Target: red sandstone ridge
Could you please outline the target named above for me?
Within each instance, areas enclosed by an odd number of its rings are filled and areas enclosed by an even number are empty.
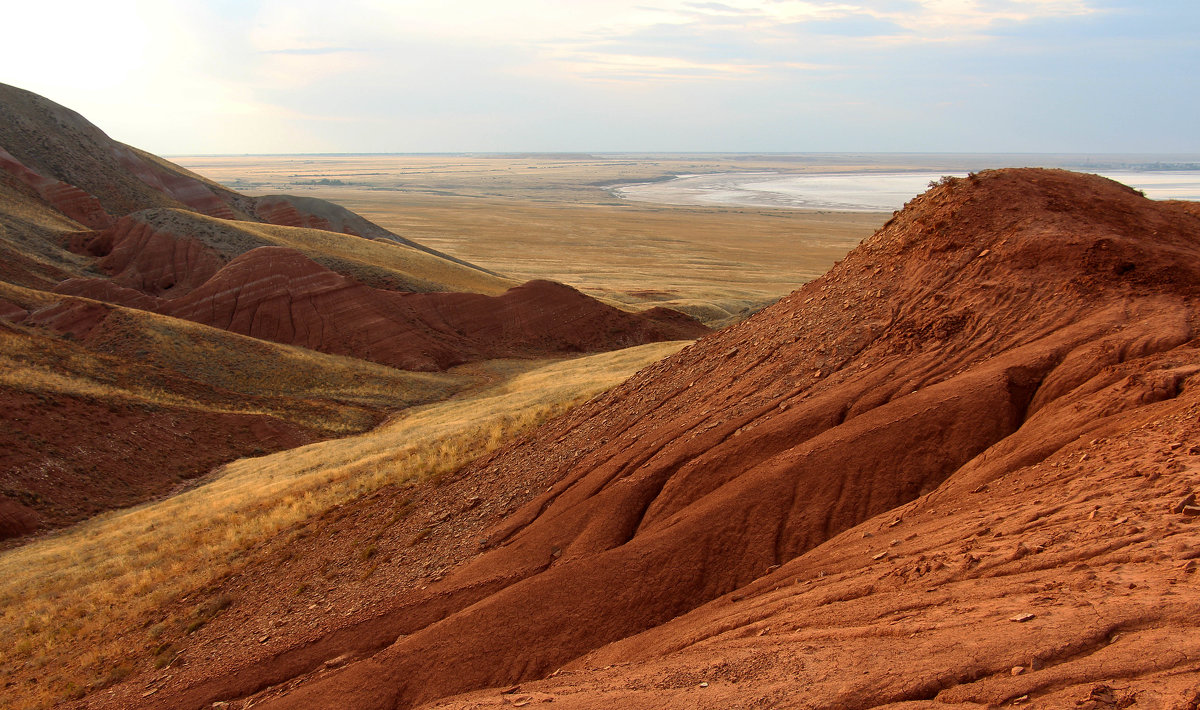
[[[748,320],[701,340],[513,446],[441,483],[430,499],[464,500],[502,476],[517,510],[447,503],[421,538],[435,564],[439,550],[457,550],[466,560],[427,588],[411,588],[354,616],[340,632],[263,652],[248,638],[214,667],[186,667],[151,700],[156,707],[197,708],[242,698],[264,708],[402,708],[437,702],[459,708],[552,701],[571,707],[966,707],[994,706],[1027,696],[1050,707],[1124,707],[1142,697],[1163,707],[1194,707],[1200,698],[1197,568],[1200,537],[1186,493],[1200,485],[1200,346],[1200,218],[1176,205],[1152,202],[1109,180],[1059,171],[1003,170],[943,183],[917,199],[829,273]],[[360,516],[363,533],[386,514],[389,502],[377,497],[339,511],[339,520]],[[375,534],[381,555],[414,543],[404,525]],[[331,533],[323,544],[348,556],[360,541]],[[244,580],[242,604],[257,606],[254,581]]]
[[[72,234],[71,247],[73,251],[98,257],[97,266],[111,277],[111,284],[152,296],[183,295],[209,280],[227,262],[223,255],[203,242],[186,234],[173,233],[135,215],[121,217],[111,228],[95,232]],[[92,296],[73,289],[59,287],[61,292]],[[125,299],[116,302],[141,308]]]
[[[618,348],[657,340],[693,338],[706,330],[695,321],[682,316],[656,318],[617,310],[563,285],[534,281],[496,297],[456,293],[399,293],[369,288],[318,265],[297,251],[281,247],[260,247],[233,260],[212,278],[186,295],[158,304],[159,312],[250,336],[340,355],[348,355],[410,370],[436,370],[477,359],[583,352]]]

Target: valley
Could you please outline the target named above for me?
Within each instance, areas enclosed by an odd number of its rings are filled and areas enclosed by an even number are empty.
[[[358,709],[528,707],[929,709],[1195,707],[1200,704],[1200,502],[1200,205],[1153,199],[1109,179],[1055,168],[1004,168],[939,179],[893,214],[623,203],[605,188],[680,174],[745,170],[860,170],[855,155],[805,164],[780,155],[243,156],[167,160],[115,141],[70,108],[0,84],[0,401],[7,409],[0,444],[0,681],[6,708]]]

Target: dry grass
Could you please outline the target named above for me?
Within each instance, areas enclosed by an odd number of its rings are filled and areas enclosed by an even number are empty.
[[[478,382],[478,378],[463,374],[406,372],[358,359],[320,353],[302,348],[266,342],[202,325],[132,309],[114,308],[83,345],[36,332],[0,331],[0,385],[23,391],[50,392],[203,411],[267,415],[333,433],[359,432],[376,422],[375,412],[441,400]],[[0,297],[31,310],[72,298],[0,283]]]
[[[361,238],[323,230],[226,220],[177,209],[160,209],[139,213],[139,218],[162,230],[199,239],[231,257],[258,246],[282,246],[296,249],[315,261],[370,285],[381,285],[389,281],[405,286],[405,290],[473,292],[496,295],[514,286],[515,282],[391,241]]]
[[[603,156],[593,159],[516,158],[461,156],[253,156],[242,158],[180,158],[178,162],[251,194],[294,193],[320,197],[341,204],[389,230],[433,248],[521,280],[549,277],[613,302],[635,306],[664,305],[691,313],[711,324],[722,324],[777,298],[822,273],[887,219],[884,214],[819,212],[780,209],[659,207],[617,200],[602,186],[620,181],[645,181],[671,174],[750,170],[793,172],[848,169],[861,166],[806,165],[777,155],[751,159],[715,156]],[[341,185],[313,185],[318,180],[341,181]]]
[[[452,471],[579,402],[617,384],[638,369],[679,349],[683,342],[650,345],[543,365],[508,361],[475,366],[476,374],[505,378],[501,383],[445,401],[408,410],[369,433],[315,444],[259,458],[239,460],[224,467],[210,483],[169,499],[111,513],[0,555],[0,675],[11,678],[37,676],[38,684],[19,683],[7,699],[16,707],[47,705],[120,680],[112,674],[128,673],[128,651],[117,639],[142,625],[164,606],[214,581],[236,566],[239,554],[295,524],[385,485],[420,480]],[[199,611],[188,623],[205,623],[221,610]],[[172,648],[154,649],[163,666],[171,661]]]

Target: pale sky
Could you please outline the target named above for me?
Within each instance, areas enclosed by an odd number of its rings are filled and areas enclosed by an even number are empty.
[[[4,2],[5,38],[0,44],[0,81],[42,94],[83,114],[115,138],[159,154],[342,152],[649,151],[1200,152],[1200,0],[516,0],[102,0],[18,3]]]

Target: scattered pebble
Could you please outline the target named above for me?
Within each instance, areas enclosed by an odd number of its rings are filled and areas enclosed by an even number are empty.
[[[709,686],[708,682],[701,682],[699,685],[699,687],[703,688],[707,688]]]
[[[1034,619],[1036,615],[1032,613],[1022,613],[1009,618],[1010,621],[1020,623],[1024,623]]]
[[[1020,675],[1024,673],[1026,669],[1022,666],[1014,666],[1010,672],[1012,676]]]

